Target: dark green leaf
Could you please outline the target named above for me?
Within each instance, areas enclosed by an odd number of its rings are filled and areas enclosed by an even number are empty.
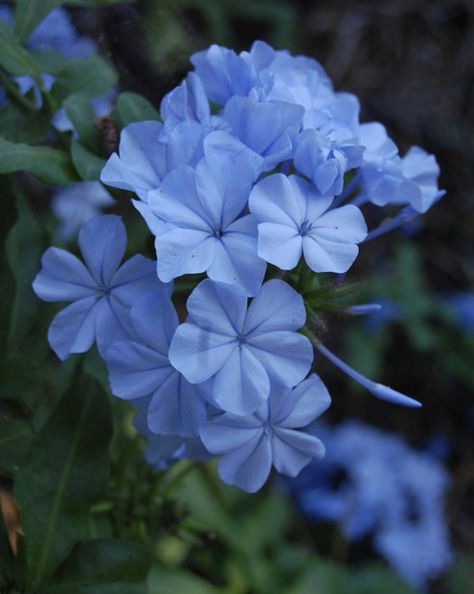
[[[25,534],[24,545],[28,569],[26,583],[33,591],[48,578],[69,553],[74,545],[81,539],[81,523],[90,510],[91,503],[100,495],[108,475],[108,458],[107,451],[112,432],[110,404],[99,384],[92,380],[80,380],[65,394],[51,417],[34,438],[30,454],[17,475],[15,486],[15,496],[21,511],[22,527]]]
[[[33,49],[31,53],[41,72],[46,72],[52,75],[57,75],[68,63],[71,60],[61,52],[48,49]]]
[[[50,11],[64,3],[62,0],[17,0],[15,15],[16,26],[15,31],[18,38],[23,42],[39,23],[47,16]]]
[[[92,55],[81,59],[70,60],[58,74],[52,89],[52,93],[56,100],[61,102],[70,95],[77,94],[89,99],[99,97],[108,92],[117,81],[117,75],[114,69],[102,58],[96,55]]]
[[[102,539],[80,543],[72,552],[60,569],[42,591],[42,594],[146,594],[146,579],[150,570],[152,559],[150,552],[143,546],[135,543],[117,539]]]
[[[148,594],[225,594],[226,590],[218,588],[207,582],[198,576],[189,572],[159,568],[155,568],[152,572],[149,579],[149,585]]]
[[[25,420],[15,419],[4,419],[0,418],[0,470],[8,474],[13,475],[17,472],[18,468],[28,451],[32,437],[32,431],[29,422]]]
[[[33,146],[21,143],[12,143],[0,137],[0,174],[14,172],[24,170],[29,172],[42,182],[53,184],[67,184],[78,180],[78,178],[68,154],[63,151],[42,146]]]
[[[40,77],[40,73],[34,60],[30,54],[21,46],[5,23],[0,20],[0,65],[4,67],[10,74],[19,75],[28,75],[33,76],[38,81]]]
[[[23,340],[33,325],[38,308],[38,300],[32,289],[31,284],[40,267],[40,260],[43,246],[41,228],[37,220],[30,211],[22,197],[17,195],[17,206],[19,218],[7,236],[6,245],[7,260],[16,282],[16,291],[10,318],[10,325],[8,341],[9,349],[16,350],[21,344]]]
[[[138,121],[155,120],[159,120],[159,115],[157,111],[147,99],[140,95],[130,92],[120,93],[117,101],[116,112],[118,122],[122,128],[123,127],[130,123]]]
[[[22,142],[34,144],[41,141],[46,135],[50,128],[51,122],[51,118],[46,110],[29,111],[19,106],[12,102],[0,108],[0,136],[12,142]]]
[[[81,95],[76,94],[68,97],[63,104],[66,114],[71,121],[80,139],[82,144],[86,147],[93,149],[98,146],[99,139],[97,130],[95,126],[96,116],[94,111],[89,101]]]
[[[89,7],[100,6],[105,6],[117,4],[130,3],[130,4],[135,2],[138,0],[67,0],[62,3],[72,6]]]
[[[83,180],[91,180],[95,181],[99,180],[101,170],[102,170],[105,164],[105,160],[95,155],[82,146],[80,143],[76,142],[71,145],[71,158],[78,173]]]

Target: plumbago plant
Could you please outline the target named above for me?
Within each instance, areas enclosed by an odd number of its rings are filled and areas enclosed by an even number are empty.
[[[22,195],[32,181],[22,176],[3,178],[6,191],[17,199],[19,218],[7,237],[7,259],[18,285],[6,344],[12,374],[34,375],[47,385],[54,412],[30,385],[21,401],[10,393],[8,413],[1,417],[3,441],[8,445],[0,463],[5,475],[4,499],[14,507],[1,557],[0,572],[6,592],[138,592],[152,562],[148,550],[128,540],[96,537],[84,528],[88,514],[103,489],[109,463],[107,452],[112,432],[112,416],[104,390],[91,376],[101,377],[97,358],[70,357],[95,346],[106,366],[111,394],[133,405],[135,429],[147,440],[145,457],[152,467],[173,469],[173,462],[185,458],[202,462],[217,456],[221,480],[253,494],[264,486],[273,468],[280,474],[295,476],[313,459],[324,457],[325,450],[312,425],[331,404],[328,390],[316,371],[315,353],[326,358],[382,401],[417,408],[421,403],[352,369],[321,341],[324,314],[364,315],[381,306],[356,303],[356,285],[345,278],[362,249],[377,249],[371,241],[421,215],[440,199],[436,158],[415,146],[402,157],[381,122],[360,123],[357,97],[336,90],[318,61],[273,48],[259,40],[243,53],[214,45],[190,57],[194,70],[161,100],[160,115],[143,96],[116,92],[117,74],[95,51],[94,42],[80,37],[56,2],[17,1],[15,13],[5,7],[0,28],[0,78],[3,104],[0,110],[0,174],[27,171],[42,183],[68,187],[60,209],[65,225],[56,236],[58,243],[78,232],[79,256],[61,247],[49,247],[38,262],[44,235]],[[156,247],[156,261],[139,254],[124,260],[128,238],[124,221],[117,214],[93,215],[114,203],[103,184],[118,197],[131,194],[137,217],[142,216]],[[64,365],[46,378],[42,373],[44,342],[28,343],[38,304],[31,296],[31,288],[42,301],[69,303],[55,314],[47,332],[49,345]],[[63,41],[49,39],[43,17],[62,20]],[[119,149],[110,151],[110,135],[121,128]],[[61,3],[83,6],[114,3],[80,0]],[[21,513],[18,523],[12,495]]]

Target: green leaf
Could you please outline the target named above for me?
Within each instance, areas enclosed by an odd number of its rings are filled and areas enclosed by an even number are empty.
[[[117,101],[116,112],[118,122],[122,128],[123,127],[132,122],[149,120],[159,120],[159,115],[157,111],[149,101],[143,96],[130,92],[120,93]]]
[[[8,474],[13,475],[18,471],[19,466],[28,452],[33,434],[31,427],[28,421],[21,419],[4,419],[0,418],[0,470]]]
[[[207,582],[198,576],[188,572],[176,570],[172,570],[161,568],[155,568],[150,575],[149,581],[148,594],[225,594],[226,590],[222,588],[218,588]]]
[[[128,3],[130,4],[135,2],[138,0],[66,0],[64,3],[70,6],[88,7],[101,6],[105,6],[117,4]]]
[[[80,543],[66,560],[59,570],[41,591],[41,594],[147,594],[146,579],[149,573],[152,561],[152,557],[149,551],[143,546],[135,543],[117,539],[101,539]]]
[[[95,98],[103,95],[108,92],[117,81],[117,74],[113,68],[102,58],[96,55],[92,55],[81,59],[70,60],[58,73],[51,92],[55,99],[61,103],[70,95],[77,94],[89,99]]]
[[[97,118],[93,109],[89,101],[81,95],[74,94],[68,97],[63,104],[66,114],[72,123],[83,145],[92,149],[98,147],[99,138],[95,123]]]
[[[0,108],[0,136],[12,142],[22,142],[34,144],[40,142],[46,135],[50,128],[51,122],[51,117],[47,110],[28,111],[12,102]]]
[[[15,20],[16,24],[15,31],[18,38],[22,41],[24,41],[39,23],[47,16],[50,11],[64,3],[62,0],[16,0]]]
[[[77,382],[63,397],[50,418],[34,438],[30,454],[17,475],[15,487],[15,497],[21,511],[22,528],[25,534],[24,547],[28,570],[26,577],[26,585],[34,592],[47,579],[70,552],[72,548],[81,538],[81,524],[90,511],[90,507],[103,490],[108,474],[109,463],[107,451],[112,432],[110,403],[98,383],[89,379]]]
[[[9,173],[24,170],[29,172],[39,180],[51,184],[66,184],[74,182],[78,180],[78,178],[68,154],[63,151],[42,146],[33,146],[22,143],[12,143],[0,137],[0,174]]]
[[[9,28],[0,20],[0,65],[4,67],[10,74],[19,75],[29,75],[38,80],[40,79],[40,73],[36,63],[32,57],[18,42]]]
[[[8,348],[16,351],[33,325],[38,308],[38,300],[32,289],[31,284],[40,267],[40,261],[43,245],[41,228],[37,220],[30,211],[26,203],[21,196],[17,196],[17,206],[19,218],[8,234],[6,242],[6,250],[7,260],[16,282],[16,289],[10,319],[10,325],[8,341]]]
[[[74,142],[71,146],[71,156],[75,167],[82,180],[91,180],[95,181],[99,180],[100,174],[105,164],[105,160],[95,155],[82,146],[79,142]]]

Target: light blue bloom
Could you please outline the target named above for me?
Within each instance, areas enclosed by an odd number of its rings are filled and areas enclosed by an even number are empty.
[[[445,194],[445,190],[439,190],[438,185],[438,179],[440,172],[439,166],[434,155],[429,154],[420,147],[412,146],[401,160],[401,170],[405,183],[401,185],[400,194],[400,199],[407,203],[419,213],[424,213]]]
[[[151,397],[146,397],[131,401],[137,412],[133,420],[133,424],[137,431],[143,435],[147,440],[147,444],[145,452],[145,459],[151,466],[161,469],[167,468],[173,461],[183,458],[187,458],[200,461],[204,461],[208,460],[212,457],[202,443],[200,437],[192,437],[188,438],[174,435],[161,435],[153,433],[148,426],[148,410]]]
[[[259,79],[247,52],[237,55],[233,50],[213,44],[206,50],[191,55],[191,61],[195,68],[196,72],[203,84],[209,99],[221,105],[225,104],[231,97],[238,96],[246,97],[252,89],[259,84]]]
[[[111,206],[116,203],[100,182],[85,181],[57,188],[53,195],[52,204],[52,211],[59,220],[60,224],[57,234],[61,240],[69,240],[75,236],[81,226],[94,217],[100,214],[102,209]]]
[[[71,58],[82,58],[93,54],[97,51],[97,47],[93,40],[87,37],[79,35],[75,28],[67,11],[62,8],[56,8],[49,13],[34,30],[29,37],[27,41],[27,46],[32,49],[55,50]]]
[[[299,176],[293,175],[288,177],[283,174],[274,174],[257,183],[252,190],[249,201],[250,210],[255,216],[258,222],[258,255],[267,261],[285,270],[293,269],[298,263],[303,253],[309,267],[316,272],[333,272],[342,273],[348,270],[358,255],[358,245],[366,236],[367,230],[364,218],[357,207],[349,205],[329,210],[333,200],[333,195],[321,195],[314,186]]]
[[[51,324],[48,333],[49,344],[61,360],[67,359],[71,353],[79,353],[87,351],[95,341],[103,357],[112,342],[134,336],[130,320],[130,307],[140,296],[155,290],[169,291],[169,287],[161,283],[156,276],[155,262],[137,254],[120,266],[126,248],[126,230],[120,218],[114,215],[104,215],[92,219],[84,225],[79,233],[79,245],[85,264],[72,254],[64,250],[52,247],[45,252],[42,258],[42,268],[33,281],[33,289],[40,299],[51,302],[73,301],[56,315]]]
[[[198,436],[199,425],[207,419],[205,402],[200,391],[200,387],[189,383],[169,362],[168,352],[172,337],[179,323],[178,316],[169,297],[161,293],[146,295],[134,303],[131,309],[131,319],[136,335],[136,339],[114,342],[106,352],[105,358],[109,372],[109,379],[112,393],[120,398],[133,400],[149,396],[146,411],[147,425],[152,433],[185,438]]]
[[[308,339],[295,331],[305,325],[306,313],[302,297],[285,282],[274,279],[265,283],[247,310],[247,298],[243,292],[229,285],[205,280],[194,289],[187,301],[189,317],[186,323],[179,326],[173,338],[169,353],[170,363],[192,383],[200,383],[214,377],[212,399],[223,410],[237,414],[244,414],[255,411],[268,397],[270,392],[270,382],[291,387],[300,382],[310,370],[314,353]]]
[[[449,475],[436,458],[412,448],[400,437],[374,428],[357,421],[349,421],[334,427],[316,427],[326,445],[327,454],[323,461],[314,461],[292,486],[303,509],[309,516],[338,522],[347,538],[352,541],[372,534],[375,548],[409,583],[421,589],[449,565],[452,555],[447,524],[443,513],[444,497],[449,485]]]
[[[203,159],[195,170],[188,166],[178,167],[167,176],[158,191],[148,193],[148,201],[151,212],[168,223],[157,236],[156,243],[158,277],[166,282],[184,274],[206,272],[212,280],[241,285],[247,294],[254,295],[261,285],[267,264],[257,254],[257,226],[253,215],[238,216],[245,210],[254,174],[245,161],[231,163],[222,157],[217,160]]]
[[[248,492],[253,493],[260,489],[267,480],[273,465],[279,473],[294,477],[314,458],[324,457],[325,447],[319,439],[305,431],[306,427],[324,412],[329,406],[331,401],[328,391],[318,376],[314,374],[293,389],[279,387],[272,385],[269,398],[254,413],[243,416],[226,413],[217,416],[201,426],[200,433],[203,443],[210,452],[223,455],[219,464],[219,474],[224,482],[235,485]]]
[[[222,130],[211,133],[206,140],[214,146],[232,155],[241,153],[245,148],[249,149],[253,154],[257,172],[270,170],[278,164],[292,156],[295,139],[300,129],[304,110],[299,106],[293,104],[277,101],[262,101],[252,98],[235,96],[228,101],[222,116],[229,127],[229,131]]]
[[[204,131],[201,125],[195,122],[186,121],[174,127],[170,134],[165,137],[166,141],[159,140],[163,130],[163,126],[160,122],[150,121],[131,123],[122,130],[120,139],[119,152],[111,155],[101,173],[100,179],[104,184],[133,192],[146,204],[149,191],[159,188],[166,174],[182,164],[196,165],[203,155],[203,137]]]

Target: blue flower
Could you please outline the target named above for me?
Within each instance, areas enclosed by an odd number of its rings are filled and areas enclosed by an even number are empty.
[[[372,533],[375,549],[413,586],[420,588],[449,565],[452,555],[447,525],[443,512],[444,497],[449,483],[447,472],[436,458],[412,448],[400,437],[374,428],[357,421],[349,421],[334,427],[318,427],[318,433],[326,444],[327,454],[324,460],[315,462],[291,485],[306,514],[314,518],[338,521],[348,541],[356,541]]]
[[[163,469],[169,466],[170,463],[178,459],[185,458],[202,461],[210,460],[211,456],[202,443],[200,437],[184,437],[173,435],[162,435],[153,433],[148,426],[148,410],[151,397],[146,397],[131,401],[137,413],[133,419],[133,424],[137,431],[143,435],[147,441],[147,446],[145,452],[145,459],[152,467]]]
[[[33,289],[39,298],[50,302],[73,301],[56,315],[51,324],[48,333],[49,343],[60,359],[65,360],[72,353],[86,352],[96,340],[100,353],[104,356],[109,346],[116,341],[134,336],[130,320],[130,307],[138,297],[154,290],[170,291],[156,276],[156,263],[138,254],[120,266],[126,248],[126,230],[120,218],[114,215],[104,215],[92,219],[83,226],[79,234],[79,245],[85,264],[69,252],[54,247],[47,249],[42,258],[42,268],[33,281]]]
[[[100,214],[101,209],[114,205],[114,200],[100,182],[86,181],[60,187],[54,192],[52,203],[52,210],[56,217],[60,220],[61,224],[58,230],[58,237],[63,240],[68,240],[75,236],[81,226],[94,217]]]
[[[120,139],[119,152],[111,155],[101,173],[100,179],[105,184],[118,188],[134,192],[142,201],[147,202],[148,191],[159,188],[166,174],[178,166],[187,164],[196,165],[203,155],[203,137],[205,133],[202,126],[196,122],[186,121],[178,125],[162,140],[163,125],[156,121],[146,121],[129,124],[122,130]]]
[[[157,294],[149,294],[136,301],[131,309],[131,319],[136,335],[136,339],[114,342],[104,355],[108,366],[110,386],[113,394],[123,399],[136,399],[148,397],[146,411],[147,425],[151,433],[184,438],[198,436],[199,425],[207,419],[205,403],[198,386],[189,383],[169,362],[168,352],[172,337],[179,323],[177,314],[171,300],[161,292]]]
[[[212,132],[206,140],[216,147],[231,154],[238,154],[246,148],[252,152],[257,171],[267,171],[273,168],[279,163],[291,157],[294,145],[294,140],[300,128],[304,111],[300,106],[279,101],[260,101],[253,98],[235,96],[228,101],[222,116],[229,127],[229,131],[223,130]]]
[[[367,229],[363,216],[357,207],[350,205],[328,210],[333,202],[333,195],[322,195],[308,182],[297,175],[287,176],[275,173],[256,184],[250,195],[249,208],[258,220],[258,255],[267,261],[285,270],[293,269],[298,263],[303,253],[308,266],[316,272],[346,272],[359,254],[357,244],[366,237]]]
[[[276,279],[266,282],[247,309],[247,298],[243,292],[229,285],[205,280],[194,289],[187,301],[189,317],[187,322],[179,326],[173,338],[169,353],[170,362],[192,383],[200,383],[214,377],[212,395],[216,404],[225,411],[241,414],[255,411],[270,395],[270,381],[280,385],[293,386],[300,382],[310,370],[314,353],[308,339],[295,331],[304,325],[306,316],[303,298],[285,282]]]
[[[157,236],[156,243],[158,276],[162,281],[167,282],[186,273],[206,272],[212,280],[241,285],[249,295],[254,295],[261,285],[267,264],[257,254],[257,227],[255,219],[251,214],[238,218],[246,206],[253,178],[252,169],[247,166],[246,161],[229,163],[223,157],[216,160],[203,159],[194,170],[188,166],[179,167],[167,176],[159,190],[149,193],[149,207],[153,213],[168,223]]]
[[[189,121],[196,122],[205,126],[211,126],[211,113],[208,99],[201,81],[195,73],[191,72],[182,83],[166,95],[161,102],[160,111],[166,132],[170,132],[175,126],[185,121]]]
[[[219,464],[219,474],[224,482],[238,486],[245,491],[253,493],[261,488],[269,476],[272,464],[279,473],[294,477],[315,457],[320,458],[324,456],[325,448],[319,439],[303,430],[329,407],[331,400],[326,388],[318,376],[314,374],[293,389],[272,386],[268,401],[264,402],[253,414],[242,416],[226,413],[217,416],[202,426],[200,430],[201,439],[208,450],[216,454],[224,454]]]
[[[223,106],[232,96],[247,96],[253,87],[259,85],[259,80],[255,69],[246,52],[238,56],[233,50],[213,44],[206,50],[191,55],[191,62],[195,66],[196,72],[203,84],[209,99]]]

